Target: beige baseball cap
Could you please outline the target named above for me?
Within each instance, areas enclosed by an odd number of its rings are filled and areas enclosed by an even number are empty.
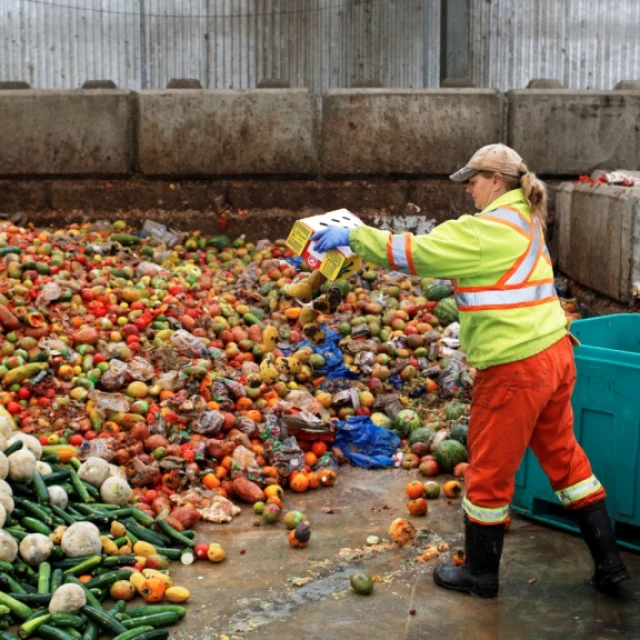
[[[450,176],[453,181],[466,182],[472,177],[480,171],[497,172],[506,176],[515,177],[519,177],[523,174],[528,172],[527,167],[520,155],[516,151],[503,144],[499,143],[485,146],[480,149],[474,154],[465,167],[462,168]]]

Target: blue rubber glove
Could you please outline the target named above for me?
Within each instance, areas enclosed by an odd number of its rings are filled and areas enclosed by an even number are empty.
[[[336,226],[331,226],[317,232],[310,238],[315,244],[317,251],[323,253],[338,247],[349,247],[349,241],[350,229],[348,229]]]

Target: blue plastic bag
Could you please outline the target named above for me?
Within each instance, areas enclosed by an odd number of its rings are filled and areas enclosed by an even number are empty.
[[[335,331],[328,330],[324,326],[320,327],[325,331],[325,342],[321,345],[315,345],[307,340],[305,340],[298,344],[296,348],[305,347],[311,347],[314,353],[321,354],[325,359],[326,363],[324,367],[315,367],[315,371],[330,380],[335,379],[355,379],[359,378],[359,374],[352,371],[344,365],[343,354],[338,344],[343,337]]]
[[[337,433],[334,444],[343,451],[344,455],[354,464],[362,468],[387,467],[395,465],[392,457],[400,446],[400,439],[396,433],[374,424],[368,416],[354,416],[345,421],[337,423]]]

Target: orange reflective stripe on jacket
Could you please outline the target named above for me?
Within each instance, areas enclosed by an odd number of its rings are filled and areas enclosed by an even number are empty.
[[[403,234],[390,235],[387,245],[387,256],[390,266],[397,271],[413,275],[417,275],[412,256],[411,247],[411,234],[405,233]]]
[[[484,219],[502,224],[527,237],[529,241],[526,249],[494,286],[456,287],[455,296],[460,311],[467,312],[515,308],[538,305],[558,299],[552,278],[541,280],[531,280],[532,276],[540,259],[544,258],[550,260],[540,224],[532,218],[531,222],[516,209],[502,208],[480,216]]]

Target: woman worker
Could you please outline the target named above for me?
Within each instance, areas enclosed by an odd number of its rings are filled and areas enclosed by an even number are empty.
[[[441,224],[428,235],[394,234],[365,226],[350,230],[332,226],[312,236],[320,252],[346,245],[365,260],[387,268],[423,277],[455,279],[455,296],[460,312],[460,339],[471,365],[477,369],[472,398],[468,441],[470,460],[466,478],[466,494],[462,506],[465,513],[466,562],[460,567],[438,564],[433,578],[439,586],[488,598],[497,596],[499,566],[509,505],[514,489],[514,476],[528,445],[532,448],[563,506],[574,513],[595,563],[594,586],[604,590],[629,577],[619,553],[605,502],[605,492],[574,435],[570,400],[576,377],[571,338],[567,332],[566,319],[555,291],[551,262],[543,235],[547,213],[545,188],[514,150],[499,143],[480,148],[465,166],[450,177],[464,184],[480,213]]]

